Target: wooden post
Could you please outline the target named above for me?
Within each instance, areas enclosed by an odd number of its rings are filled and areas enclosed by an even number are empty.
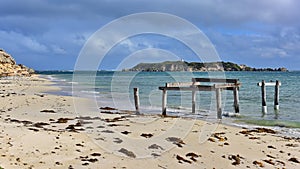
[[[275,88],[274,101],[274,108],[275,110],[279,110],[279,87],[280,83],[277,79],[276,82]]]
[[[192,93],[192,113],[195,113],[196,105],[196,91],[193,90]]]
[[[239,113],[239,98],[238,87],[234,87],[233,93],[234,95],[234,105],[235,113]]]
[[[162,95],[162,115],[165,116],[166,116],[166,112],[167,108],[166,109],[167,99],[167,91],[168,90],[164,89]]]
[[[139,101],[139,88],[134,88],[134,97],[136,112],[136,114],[140,114],[139,107],[140,102]]]
[[[237,86],[233,88],[234,101],[234,105],[235,113],[239,113],[239,93],[238,89],[239,91],[238,84],[238,79],[237,81],[236,79],[234,84]]]
[[[221,89],[219,88],[214,89],[216,90],[216,97],[217,111],[217,117],[218,119],[222,119],[222,108],[221,93]]]
[[[265,82],[263,79],[261,84],[262,98],[262,111],[263,113],[267,113],[266,97],[266,89]]]

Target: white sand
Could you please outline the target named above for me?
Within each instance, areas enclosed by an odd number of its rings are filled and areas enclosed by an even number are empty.
[[[250,130],[217,124],[208,123],[198,120],[157,116],[153,115],[149,116],[135,115],[116,110],[105,110],[91,111],[91,101],[87,99],[46,94],[42,92],[60,90],[56,87],[50,86],[50,81],[36,77],[11,80],[0,80],[0,156],[0,167],[5,168],[106,168],[136,169],[145,168],[169,169],[180,168],[248,168],[267,168],[299,168],[300,152],[300,139],[284,138],[277,134],[268,133],[268,129],[259,133],[258,131],[239,133]],[[208,130],[208,136],[203,143],[199,143],[199,137]],[[73,99],[81,105],[75,112]],[[85,117],[79,116],[86,113]]]

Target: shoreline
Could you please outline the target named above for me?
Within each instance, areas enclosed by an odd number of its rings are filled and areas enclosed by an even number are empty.
[[[94,113],[89,99],[49,94],[45,91],[58,90],[57,86],[52,86],[49,80],[34,76],[34,77],[15,80],[0,80],[2,88],[1,98],[0,139],[0,167],[5,168],[79,168],[143,168],[146,164],[148,168],[263,168],[299,168],[299,153],[300,139],[283,137],[274,131],[266,128],[250,129],[245,129],[217,123],[205,122],[201,120],[170,117],[162,117],[158,115],[135,115],[130,112],[122,111],[107,107],[103,107]],[[80,109],[75,110],[73,98],[78,101]],[[199,144],[199,137],[204,135],[208,140]]]
[[[279,132],[284,136],[288,136],[290,133],[294,137],[300,137],[300,122],[288,121],[282,121],[274,119],[257,119],[239,118],[223,116],[223,124],[242,128],[244,127],[248,128],[267,127],[275,130]],[[190,112],[192,108],[173,106],[169,106],[169,114],[183,118],[194,118],[205,121],[209,110],[202,110],[198,109],[199,113],[193,114],[187,114],[186,111]],[[46,92],[49,94],[59,95],[66,96],[72,96],[71,90],[72,92],[71,86],[72,82],[68,82],[68,80],[64,79],[55,78],[48,74],[47,75],[41,74],[41,78],[45,77],[54,83],[53,85],[61,88],[61,90],[52,92]],[[156,107],[154,108],[150,106],[140,107],[141,111],[148,115],[159,115],[161,107]],[[106,98],[106,99],[102,97],[96,96],[101,102],[99,107],[103,106],[116,107],[109,102],[113,102]],[[81,97],[89,99],[94,99],[93,96],[89,96],[89,94],[95,94],[98,92],[93,92],[91,93],[83,93],[86,95],[76,96],[74,97]],[[232,112],[226,112],[224,113],[233,114]],[[133,106],[130,110],[134,110]],[[275,124],[273,125],[269,123]]]

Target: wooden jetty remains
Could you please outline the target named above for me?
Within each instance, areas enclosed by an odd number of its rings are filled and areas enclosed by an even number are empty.
[[[256,84],[261,87],[262,99],[262,111],[263,113],[267,113],[266,91],[266,86],[275,86],[274,101],[274,108],[275,110],[279,110],[279,86],[281,86],[281,82],[277,80],[275,81],[277,82],[265,82],[263,79],[262,82]]]
[[[164,87],[159,87],[159,90],[162,90],[162,115],[165,116],[167,111],[167,91],[169,90],[182,91],[192,91],[192,113],[195,113],[196,105],[196,92],[199,91],[216,91],[217,118],[221,119],[222,117],[222,98],[221,91],[224,90],[231,90],[233,91],[234,99],[234,105],[235,113],[239,113],[239,96],[238,92],[241,85],[238,79],[230,79],[208,78],[192,78],[192,82],[184,82],[166,83]],[[210,85],[206,85],[201,83],[210,83]]]
[[[139,98],[139,88],[134,88],[134,100],[135,102],[136,114],[140,114],[139,105],[140,105]]]

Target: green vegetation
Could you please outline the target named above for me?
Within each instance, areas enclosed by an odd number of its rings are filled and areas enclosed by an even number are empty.
[[[202,69],[200,68],[205,67],[204,63],[198,62],[189,62],[191,63],[185,62],[189,67],[192,67],[196,69]]]
[[[300,123],[298,122],[288,121],[272,120],[266,120],[250,119],[242,119],[234,121],[240,123],[245,123],[250,124],[264,126],[276,126],[280,127],[295,128],[300,128]]]
[[[221,63],[223,66],[225,70],[237,71],[241,71],[242,69],[240,66],[234,63],[230,62],[221,62]]]
[[[271,69],[273,68],[252,68],[248,66],[244,65],[239,65],[235,63],[229,62],[211,62],[207,63],[199,62],[193,62],[173,61],[164,61],[166,62],[156,63],[141,63],[137,65],[130,69],[122,70],[125,71],[146,71],[150,72],[165,71],[287,71],[287,69],[285,68]]]

